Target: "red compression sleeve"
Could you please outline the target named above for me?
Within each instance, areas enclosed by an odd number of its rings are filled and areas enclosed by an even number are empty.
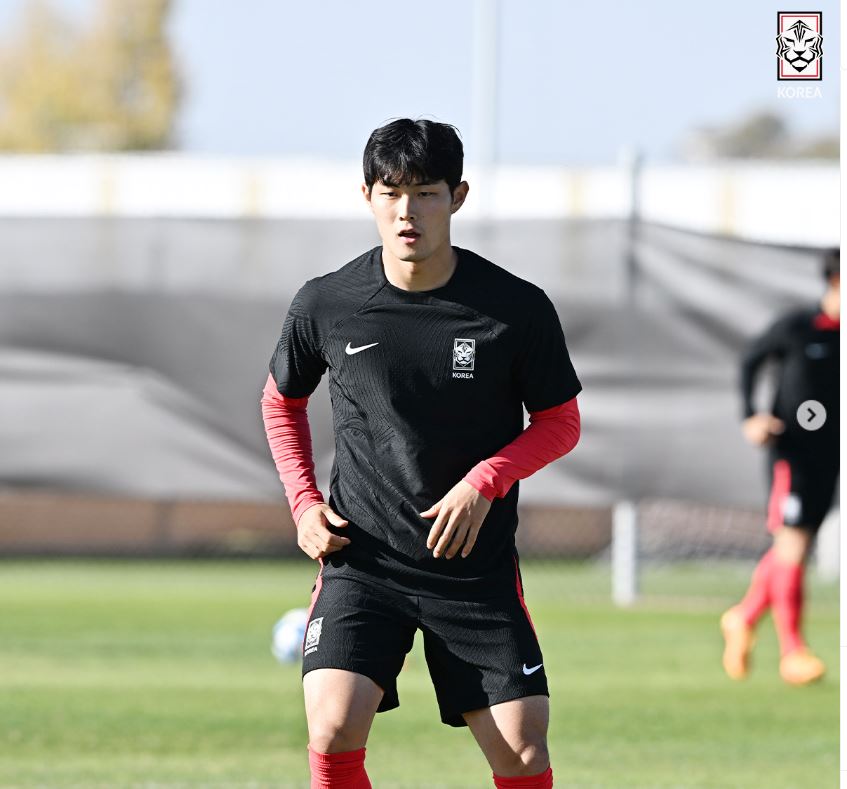
[[[302,513],[312,505],[325,501],[315,480],[310,429],[307,416],[308,397],[292,398],[279,394],[273,375],[269,375],[263,391],[261,402],[264,425],[271,452],[290,505],[295,524],[297,524]]]
[[[470,484],[489,500],[506,495],[515,481],[526,478],[554,460],[571,451],[577,444],[580,433],[580,417],[576,397],[562,404],[529,414],[530,425],[510,443],[493,456],[481,461],[468,472],[463,479]]]

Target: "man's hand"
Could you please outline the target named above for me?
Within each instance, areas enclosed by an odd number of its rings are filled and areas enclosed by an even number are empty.
[[[350,543],[349,538],[336,535],[329,531],[327,524],[342,527],[348,526],[348,521],[342,518],[325,503],[318,503],[305,510],[301,516],[297,525],[298,545],[307,555],[316,560],[340,549]]]
[[[436,518],[429,533],[426,544],[428,549],[434,549],[433,555],[437,558],[442,555],[449,560],[462,548],[461,558],[467,557],[474,545],[483,522],[491,506],[491,502],[483,496],[467,482],[461,479],[444,497],[419,515],[425,518]]]
[[[773,436],[781,434],[784,430],[785,426],[783,422],[769,413],[758,413],[745,419],[742,425],[742,430],[747,441],[756,446],[763,446],[772,440]]]

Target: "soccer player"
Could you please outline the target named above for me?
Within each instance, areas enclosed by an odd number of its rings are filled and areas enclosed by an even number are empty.
[[[373,131],[364,150],[362,195],[373,214],[382,243],[333,272],[307,282],[292,299],[261,401],[268,439],[292,509],[301,549],[320,563],[305,636],[302,667],[312,787],[371,787],[364,768],[365,744],[375,714],[399,706],[396,679],[419,628],[443,724],[469,727],[490,765],[496,787],[551,787],[552,775],[546,742],[549,693],[541,649],[525,602],[514,537],[517,524],[518,482],[575,447],[580,427],[576,396],[582,388],[572,367],[559,318],[548,296],[539,288],[474,253],[450,244],[451,217],[464,203],[470,186],[462,180],[463,146],[453,126],[426,120],[399,119]],[[328,504],[315,484],[306,402],[328,370],[335,443]],[[524,430],[523,405],[531,422]]]
[[[840,252],[832,249],[823,261],[826,290],[818,307],[793,311],[778,320],[748,348],[741,365],[741,383],[744,407],[743,433],[750,443],[767,447],[770,490],[767,524],[773,535],[773,544],[758,563],[744,599],[724,613],[720,621],[725,641],[723,663],[726,673],[735,680],[747,677],[756,623],[770,607],[780,644],[780,675],[788,683],[802,685],[820,679],[826,671],[823,662],[809,650],[801,634],[805,563],[817,532],[832,502],[839,469]],[[771,412],[756,413],[752,402],[756,373],[767,358],[778,362],[778,383]]]

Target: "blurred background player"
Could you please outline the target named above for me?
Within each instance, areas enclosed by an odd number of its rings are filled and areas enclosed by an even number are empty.
[[[766,446],[770,488],[766,523],[773,536],[773,545],[759,561],[744,599],[723,614],[721,624],[725,642],[723,665],[730,678],[741,679],[747,676],[756,623],[770,607],[780,644],[780,675],[790,684],[806,684],[821,678],[826,670],[822,661],[809,650],[801,633],[805,565],[819,527],[831,505],[839,471],[839,348],[840,326],[840,253],[836,248],[825,256],[823,271],[827,288],[818,306],[794,310],[779,319],[749,346],[741,364],[741,383],[744,411],[743,433],[754,446]],[[756,412],[753,403],[754,383],[763,362],[773,359],[778,365],[778,381],[771,411]],[[819,405],[803,405],[815,400]]]

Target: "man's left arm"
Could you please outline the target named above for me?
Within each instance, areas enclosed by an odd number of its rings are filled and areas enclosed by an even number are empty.
[[[580,418],[576,397],[582,388],[571,362],[561,324],[552,302],[543,292],[538,308],[532,310],[524,330],[521,346],[523,350],[516,362],[515,372],[521,397],[530,415],[530,424],[511,442],[494,455],[479,462],[440,500],[419,515],[426,518],[436,517],[426,541],[435,556],[451,558],[461,549],[463,559],[470,552],[494,498],[505,496],[516,480],[525,478],[573,449],[580,435]]]
[[[493,500],[506,495],[515,481],[528,477],[546,465],[571,451],[577,444],[580,433],[580,418],[576,397],[563,404],[539,411],[530,412],[530,424],[511,442],[494,455],[479,462],[439,502],[420,514],[424,517],[436,517],[427,539],[427,548],[432,549],[436,558],[443,555],[449,560],[462,548],[462,558],[467,557],[474,545],[480,528]]]
[[[570,452],[578,442],[580,434],[580,417],[576,396],[563,404],[542,410],[529,412],[529,424],[520,435],[493,456],[481,461],[468,472],[463,479],[490,501],[505,496],[515,481],[527,478],[548,464]]]

